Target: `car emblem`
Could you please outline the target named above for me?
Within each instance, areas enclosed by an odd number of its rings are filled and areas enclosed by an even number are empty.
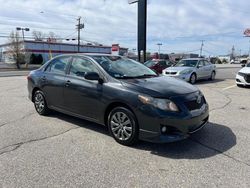
[[[198,94],[197,100],[196,100],[199,105],[201,102],[202,97],[199,95]]]

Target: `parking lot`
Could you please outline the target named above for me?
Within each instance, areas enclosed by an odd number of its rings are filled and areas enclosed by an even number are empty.
[[[235,73],[241,68],[220,68],[215,81],[202,81],[195,84],[204,94],[210,106],[210,123],[202,130],[196,133],[186,140],[177,143],[159,144],[140,142],[135,147],[125,147],[115,142],[113,138],[109,136],[106,128],[102,126],[55,112],[48,117],[40,116],[36,113],[33,105],[27,97],[26,76],[0,77],[0,187],[178,187],[250,187],[250,88],[237,88],[234,81]]]

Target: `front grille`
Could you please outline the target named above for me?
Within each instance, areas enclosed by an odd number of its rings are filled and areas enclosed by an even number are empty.
[[[177,72],[165,72],[165,74],[175,75]]]
[[[206,101],[203,95],[201,98],[200,104],[197,99],[195,100],[190,101],[186,102],[185,103],[185,104],[189,111],[191,111],[199,109],[203,106],[204,103],[205,105]]]
[[[250,83],[250,75],[245,75],[244,78],[247,83]]]

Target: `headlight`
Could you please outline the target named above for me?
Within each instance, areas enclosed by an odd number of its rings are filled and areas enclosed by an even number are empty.
[[[191,74],[192,72],[192,70],[184,70],[179,73],[180,74]]]
[[[239,75],[244,77],[246,75],[244,73],[238,72],[238,76]]]
[[[153,106],[161,110],[169,111],[178,112],[179,110],[175,103],[170,100],[166,99],[161,99],[150,97],[151,96],[138,95],[138,99],[144,104],[148,104]]]

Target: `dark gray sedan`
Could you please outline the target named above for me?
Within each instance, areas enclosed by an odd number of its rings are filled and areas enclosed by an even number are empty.
[[[139,139],[154,142],[172,142],[187,138],[190,134],[199,130],[207,123],[209,118],[208,105],[202,93],[195,87],[181,80],[178,80],[170,77],[160,76],[145,66],[133,60],[118,56],[114,56],[103,54],[74,54],[70,55],[64,55],[56,57],[45,64],[39,69],[31,72],[28,77],[28,85],[29,97],[34,104],[36,111],[41,115],[45,115],[54,110],[104,125],[108,127],[111,134],[117,142],[126,145],[134,144]]]

